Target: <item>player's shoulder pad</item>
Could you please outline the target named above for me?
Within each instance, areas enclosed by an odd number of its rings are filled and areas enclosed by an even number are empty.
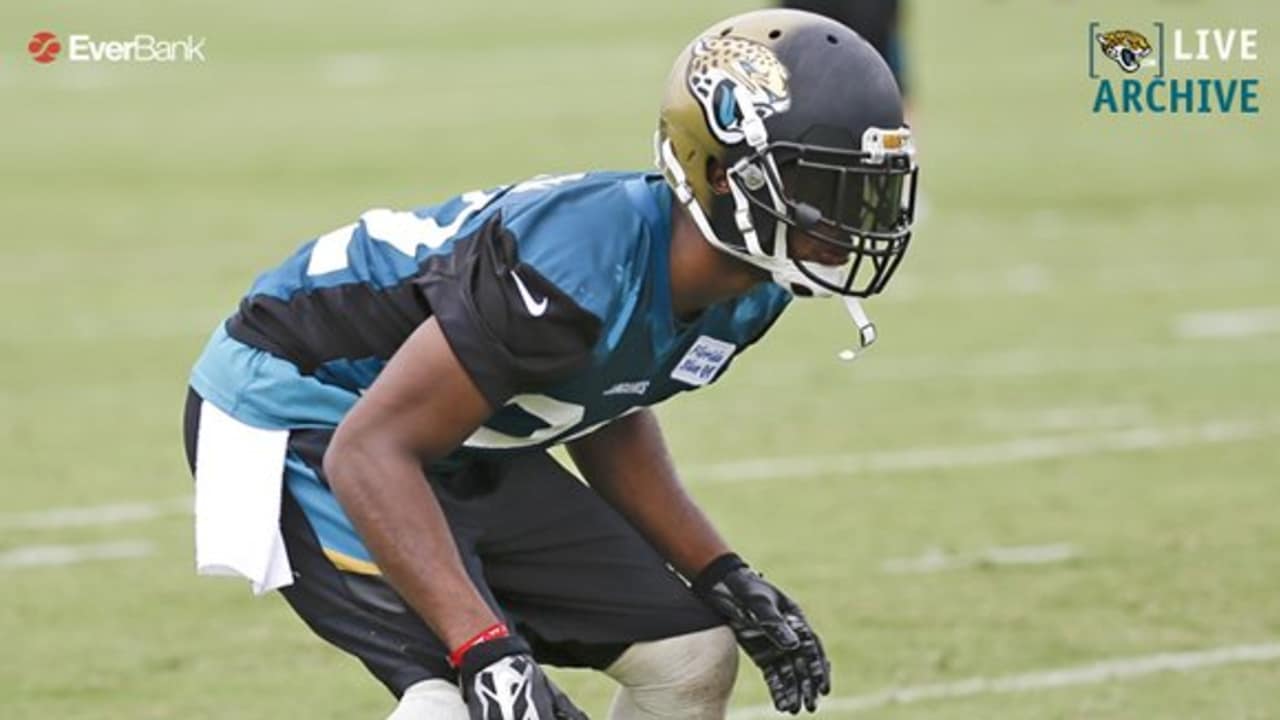
[[[769,281],[761,283],[741,298],[735,309],[735,315],[745,320],[752,317],[767,318],[773,317],[782,312],[793,298],[793,293],[774,282]]]
[[[620,173],[591,173],[553,187],[527,202],[514,206],[506,224],[518,240],[520,262],[553,284],[584,308],[608,324],[625,304],[628,295],[642,280],[647,268],[649,245],[655,233],[627,183],[642,182],[639,177]]]
[[[740,352],[757,342],[773,325],[781,316],[793,297],[792,292],[773,282],[762,282],[750,292],[736,300],[733,306],[732,317],[733,324],[743,335],[744,342],[740,345]]]
[[[600,318],[536,268],[522,262],[516,237],[506,224],[501,209],[490,216],[477,230],[455,241],[451,252],[429,257],[417,282],[456,356],[494,408],[502,406],[511,396],[559,381],[586,363],[601,331]]]

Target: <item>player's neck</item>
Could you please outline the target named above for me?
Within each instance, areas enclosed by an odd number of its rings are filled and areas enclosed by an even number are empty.
[[[673,202],[671,243],[669,256],[671,293],[673,310],[678,318],[688,318],[714,304],[744,294],[757,284],[768,279],[766,274],[754,267],[714,248],[702,235],[685,208]]]

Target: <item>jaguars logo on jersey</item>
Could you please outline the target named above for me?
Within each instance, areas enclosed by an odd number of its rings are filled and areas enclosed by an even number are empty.
[[[751,109],[762,119],[790,108],[788,72],[772,50],[757,41],[731,35],[701,38],[695,45],[686,80],[690,90],[700,103],[708,126],[719,141],[729,145],[740,143],[746,138],[742,126],[743,113]]]
[[[1127,73],[1134,73],[1140,68],[1143,60],[1152,53],[1152,47],[1146,37],[1136,31],[1128,30],[1117,30],[1099,34],[1096,37],[1105,55],[1113,60]]]

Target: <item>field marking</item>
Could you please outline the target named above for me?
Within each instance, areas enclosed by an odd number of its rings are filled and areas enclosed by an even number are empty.
[[[1114,404],[1095,406],[1075,406],[1053,407],[1025,410],[985,409],[975,414],[975,421],[989,429],[1024,433],[1029,430],[1056,431],[1131,426],[1150,422],[1151,415],[1148,409],[1139,405],[1127,404]]]
[[[924,447],[834,455],[761,458],[719,463],[685,466],[683,474],[694,482],[727,483],[795,477],[845,476],[868,473],[886,473],[1010,464],[1106,453],[1136,452],[1245,441],[1280,434],[1280,418],[1259,421],[1219,420],[1200,424],[1168,427],[1142,426],[1093,434],[1059,435],[1020,438],[1008,441],[962,446]]]
[[[860,366],[851,376],[856,381],[888,382],[893,381],[919,382],[965,378],[1011,378],[1064,374],[1083,374],[1107,372],[1182,370],[1276,365],[1280,360],[1280,347],[1233,348],[1231,352],[1206,353],[1203,345],[1186,346],[1149,344],[1125,347],[1095,348],[1084,350],[1060,349],[996,351],[983,353],[898,356],[884,361],[872,360]]]
[[[914,558],[897,558],[882,562],[882,571],[892,574],[921,574],[988,566],[1039,565],[1065,562],[1080,557],[1078,552],[1072,544],[1059,543],[1046,545],[990,547],[976,553],[959,555],[946,553],[936,547]]]
[[[62,566],[97,560],[140,558],[154,554],[155,549],[153,543],[130,540],[80,545],[45,545],[23,546],[0,552],[0,567],[19,567]]]
[[[980,676],[952,682],[892,688],[864,695],[828,698],[820,703],[820,711],[854,713],[896,705],[969,697],[985,694],[1002,694],[1028,692],[1107,682],[1172,671],[1183,672],[1231,664],[1270,662],[1280,660],[1280,643],[1231,646],[1192,652],[1173,652],[1101,661],[1092,664],[989,678]],[[757,705],[730,711],[729,720],[759,720],[781,717],[771,706]]]
[[[55,74],[54,81],[60,87],[74,91],[99,91],[118,87],[125,84],[126,80],[124,75],[116,68],[97,63],[87,63],[79,65],[73,69],[64,66]]]
[[[1175,336],[1186,339],[1208,339],[1241,338],[1280,333],[1280,307],[1270,307],[1186,313],[1175,318],[1173,326]]]
[[[333,86],[347,88],[365,87],[377,85],[390,75],[388,68],[389,63],[386,57],[375,53],[347,53],[332,56],[324,59],[323,73],[326,81]]]
[[[1172,263],[1153,265],[1098,266],[1091,269],[1064,271],[1039,261],[994,268],[953,268],[947,273],[907,274],[895,279],[893,288],[876,302],[888,304],[1042,295],[1047,296],[1083,290],[1091,294],[1126,295],[1149,292],[1178,292],[1248,287],[1269,287],[1274,279],[1273,266],[1261,257],[1212,262],[1207,265]]]
[[[726,483],[794,477],[808,477],[899,472],[1020,463],[1101,453],[1135,452],[1244,441],[1280,434],[1280,418],[1256,421],[1218,420],[1195,425],[1166,427],[1142,426],[1094,434],[1027,437],[1002,442],[961,446],[921,447],[850,454],[761,458],[718,463],[682,465],[682,474],[695,483]],[[31,530],[121,524],[192,512],[194,502],[190,496],[152,502],[136,502],[62,508],[0,515],[0,530],[19,529]]]
[[[190,496],[162,501],[119,503],[89,506],[54,508],[46,510],[0,515],[0,529],[24,529],[29,530],[110,525],[149,520],[169,515],[192,512],[194,501]]]

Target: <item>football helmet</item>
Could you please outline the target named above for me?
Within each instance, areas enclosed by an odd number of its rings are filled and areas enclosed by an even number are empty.
[[[655,139],[656,161],[680,203],[686,207],[706,239],[716,248],[770,272],[774,281],[800,296],[843,296],[868,345],[875,335],[855,299],[880,293],[897,268],[910,242],[918,171],[909,129],[904,125],[902,98],[891,71],[872,46],[843,24],[819,15],[795,10],[767,9],[727,18],[700,34],[679,56],[668,80]],[[792,228],[804,235],[810,250],[798,254],[787,236]],[[714,165],[724,170],[728,187],[715,189],[710,171]],[[823,262],[812,260],[814,246]]]

